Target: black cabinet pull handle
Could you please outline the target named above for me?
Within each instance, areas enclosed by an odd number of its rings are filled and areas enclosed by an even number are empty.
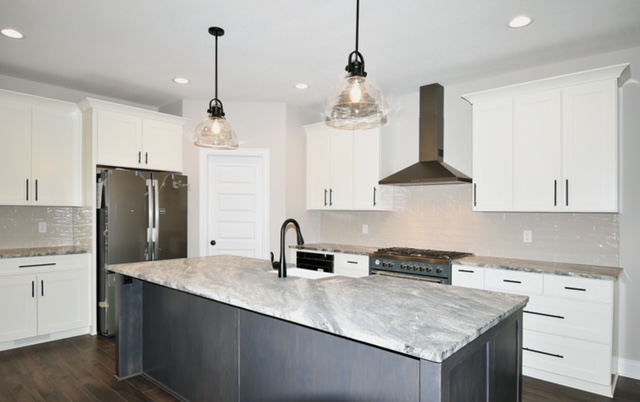
[[[32,281],[32,298],[36,297],[35,296],[35,281]]]
[[[458,272],[469,273],[474,273],[476,272],[472,270],[460,269],[459,268]]]
[[[141,163],[141,151],[139,151],[138,154],[138,163]]]
[[[347,263],[350,264],[358,264],[358,262],[356,261],[348,260]]]
[[[376,192],[377,190],[375,186],[373,188],[373,206],[376,206]]]
[[[44,296],[44,282],[45,281],[41,280],[41,296]]]
[[[148,164],[148,152],[145,152],[145,164]]]
[[[211,240],[210,243],[211,246],[215,246],[216,245],[216,241],[215,240]]]
[[[584,288],[569,287],[565,286],[564,288],[567,290],[581,291],[584,292],[587,290]]]
[[[330,189],[329,192],[329,206],[332,206],[332,189]]]
[[[19,265],[18,268],[24,268],[39,267],[50,266],[54,266],[57,264],[55,263],[43,263],[39,264],[35,264]]]
[[[38,201],[38,181],[36,178],[35,183],[35,201]]]
[[[503,282],[512,283],[521,284],[522,282],[517,280],[503,279]]]
[[[565,198],[566,206],[568,206],[569,202],[569,186],[568,179],[566,179],[565,188],[565,193],[566,191]]]
[[[564,358],[564,356],[558,354],[554,354],[537,350],[524,347],[523,346],[523,350],[529,351],[532,352],[549,356],[554,357],[560,358]]]
[[[327,206],[327,189],[324,189],[324,206]]]
[[[564,319],[566,318],[563,316],[537,312],[523,310],[523,313],[542,316],[551,318]]]
[[[554,180],[554,206],[557,206],[557,180]]]
[[[29,199],[29,179],[26,179],[26,201],[30,200]]]

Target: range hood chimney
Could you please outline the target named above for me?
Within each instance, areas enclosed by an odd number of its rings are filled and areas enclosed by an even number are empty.
[[[444,106],[444,88],[438,83],[420,87],[419,146],[419,161],[412,165],[379,181],[379,184],[402,185],[420,185],[445,184],[470,183],[472,179],[443,162]]]

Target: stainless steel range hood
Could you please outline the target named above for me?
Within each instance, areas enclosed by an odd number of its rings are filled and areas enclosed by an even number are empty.
[[[420,185],[443,184],[471,183],[471,178],[443,162],[444,104],[444,88],[438,83],[420,87],[419,146],[419,161],[412,165],[379,181],[379,184],[398,185]]]

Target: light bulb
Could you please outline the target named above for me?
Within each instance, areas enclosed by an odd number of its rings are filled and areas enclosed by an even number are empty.
[[[221,130],[221,129],[218,117],[213,119],[212,130],[213,134],[217,135],[220,134]]]
[[[349,96],[351,101],[354,102],[359,103],[362,99],[362,91],[360,87],[360,85],[358,81],[357,81],[353,83]]]

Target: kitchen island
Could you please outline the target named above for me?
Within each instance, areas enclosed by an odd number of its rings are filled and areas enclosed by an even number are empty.
[[[110,269],[133,279],[121,289],[119,308],[120,312],[116,375],[124,378],[142,373],[187,400],[262,401],[392,401],[521,400],[521,366],[522,312],[527,297],[432,284],[427,282],[377,276],[361,278],[332,277],[314,280],[293,277],[279,278],[266,260],[230,256],[217,256],[114,265]]]

